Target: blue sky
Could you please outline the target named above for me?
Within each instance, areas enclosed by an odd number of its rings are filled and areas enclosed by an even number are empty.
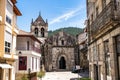
[[[86,0],[17,0],[17,5],[19,9],[22,13],[22,16],[18,17],[17,21],[17,25],[18,25],[20,29],[27,31],[30,31],[30,26],[32,18],[33,18],[34,21],[38,16],[40,11],[41,13],[41,15],[44,20],[48,19],[48,30],[54,30],[65,27],[71,27],[69,26],[75,27],[84,28],[85,25],[84,24],[86,17]]]

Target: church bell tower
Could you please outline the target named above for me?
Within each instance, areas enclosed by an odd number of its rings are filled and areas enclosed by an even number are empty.
[[[41,16],[41,14],[39,14],[39,15],[35,21],[34,22],[32,18],[31,25],[31,27],[30,32],[35,36],[43,43],[45,42],[45,40],[48,36],[48,23],[46,18],[46,20],[45,22]]]

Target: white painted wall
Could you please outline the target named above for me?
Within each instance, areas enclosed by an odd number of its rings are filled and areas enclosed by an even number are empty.
[[[19,68],[19,62],[18,64],[19,61],[17,59],[16,66],[17,64],[16,69],[16,73],[25,73],[23,72],[28,73],[28,69],[30,68],[32,73],[33,72],[37,72],[40,71],[40,60],[41,54],[36,53],[33,51],[22,51],[21,50],[22,54],[18,56],[27,56],[27,70],[18,70]],[[32,57],[34,57],[34,69],[32,71]],[[36,67],[36,57],[37,59],[37,70]],[[19,50],[16,52],[19,53]],[[36,56],[36,54],[37,54],[37,55]]]

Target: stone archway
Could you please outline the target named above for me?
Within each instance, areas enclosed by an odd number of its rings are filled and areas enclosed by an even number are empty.
[[[59,61],[59,69],[66,69],[66,61],[64,57],[62,56]]]

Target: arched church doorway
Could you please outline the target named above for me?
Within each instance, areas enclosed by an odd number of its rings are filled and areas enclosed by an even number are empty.
[[[64,57],[61,57],[59,61],[59,69],[66,69],[66,62]]]

